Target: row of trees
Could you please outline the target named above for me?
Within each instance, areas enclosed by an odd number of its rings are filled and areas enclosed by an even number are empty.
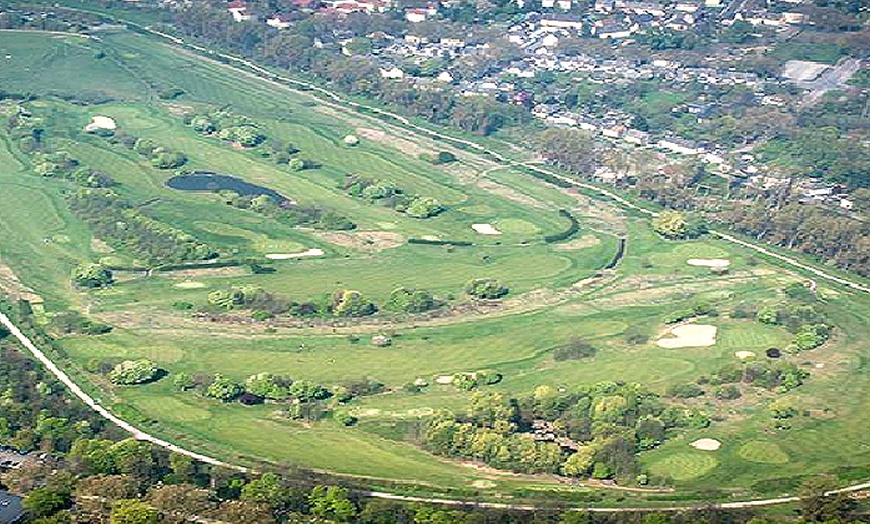
[[[376,313],[382,308],[358,291],[350,289],[341,289],[320,299],[298,302],[284,296],[268,292],[256,286],[238,286],[210,292],[207,297],[208,306],[204,311],[226,311],[239,310],[250,311],[253,319],[264,320],[280,315],[288,314],[299,317],[365,317]],[[402,287],[398,287],[391,292],[389,297],[383,304],[383,309],[390,312],[416,314],[434,310],[445,305],[445,301],[436,299],[432,293],[425,290]],[[484,299],[498,299],[508,294],[508,288],[496,279],[475,279],[466,285],[466,293],[473,298]],[[180,310],[189,310],[194,308],[194,304],[184,303],[175,303],[174,308]]]
[[[306,226],[326,230],[352,230],[356,228],[356,224],[350,219],[333,210],[325,209],[315,206],[305,206],[294,203],[288,200],[279,201],[267,195],[241,195],[227,191],[227,203],[237,208],[250,210],[282,221],[293,226]]]
[[[72,213],[90,226],[95,236],[104,240],[115,249],[128,251],[138,258],[150,264],[164,264],[208,260],[216,257],[217,253],[213,248],[199,241],[190,234],[148,216],[110,190],[82,189],[69,195],[67,201]],[[104,278],[90,279],[86,278],[81,282],[86,284],[90,282],[103,284]]]
[[[256,147],[265,141],[267,137],[257,124],[245,116],[236,114],[226,109],[203,114],[189,115],[185,117],[185,122],[199,133],[208,136],[213,136],[221,140],[229,141],[241,147],[250,148]]]

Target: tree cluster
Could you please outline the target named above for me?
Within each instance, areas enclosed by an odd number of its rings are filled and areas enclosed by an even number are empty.
[[[115,249],[128,251],[138,258],[152,264],[163,264],[207,260],[217,257],[217,252],[191,235],[148,216],[110,190],[90,190],[82,189],[68,196],[67,200],[73,214],[88,224],[92,229],[95,236],[104,240]]]
[[[439,214],[444,208],[435,198],[409,194],[402,189],[386,182],[359,177],[355,175],[347,175],[342,188],[352,196],[378,203],[414,218],[428,218]]]

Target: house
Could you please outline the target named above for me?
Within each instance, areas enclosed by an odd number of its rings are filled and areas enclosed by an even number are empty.
[[[542,0],[541,3],[541,7],[544,8],[554,8],[555,4],[555,0]]]
[[[781,21],[786,24],[797,25],[803,24],[806,20],[806,16],[804,13],[794,12],[782,12],[781,15]]]
[[[624,133],[623,140],[626,142],[642,146],[648,145],[650,134],[647,132],[635,129],[630,129]]]
[[[6,491],[0,490],[0,523],[7,524],[12,524],[19,521],[23,515],[22,499]]]
[[[237,22],[241,22],[249,20],[252,18],[252,15],[247,12],[247,7],[245,2],[239,0],[235,0],[227,4],[227,11],[232,15],[233,19]]]
[[[454,77],[448,72],[446,71],[442,71],[436,78],[437,81],[445,83],[451,83],[454,81]]]
[[[405,75],[404,71],[399,68],[395,66],[391,68],[380,68],[380,74],[382,78],[387,79],[394,79],[398,80],[403,79]]]
[[[593,7],[594,11],[605,13],[609,13],[613,11],[615,7],[615,0],[596,0]]]
[[[279,29],[284,29],[288,28],[292,25],[292,21],[288,15],[280,14],[275,14],[266,20],[266,24],[272,27]]]
[[[572,0],[557,0],[557,4],[559,8],[559,9],[567,11],[571,9],[572,5]]]
[[[317,5],[317,0],[290,0],[290,4],[299,9],[304,10],[314,9]]]
[[[426,20],[428,15],[428,10],[419,8],[412,9],[408,9],[405,13],[406,20],[412,23],[418,23],[422,22]]]
[[[695,13],[699,10],[701,6],[698,2],[678,2],[674,8],[678,11],[688,13]]]
[[[576,126],[578,122],[576,118],[570,116],[565,114],[555,114],[546,117],[545,122],[552,125],[559,125]]]
[[[839,202],[839,206],[840,208],[845,210],[850,211],[854,209],[854,201],[850,200],[847,198],[842,198]]]
[[[543,27],[550,27],[557,28],[581,30],[583,26],[583,23],[578,16],[567,14],[556,14],[552,15],[547,15],[541,18],[540,25]]]
[[[705,0],[705,7],[710,8],[718,8],[722,6],[722,0]]]
[[[623,24],[608,24],[600,27],[596,27],[593,32],[599,39],[617,39],[630,37],[634,29]]]
[[[657,146],[659,148],[672,152],[685,155],[696,155],[702,152],[702,149],[697,145],[690,141],[674,137],[676,138],[665,138],[658,141]]]

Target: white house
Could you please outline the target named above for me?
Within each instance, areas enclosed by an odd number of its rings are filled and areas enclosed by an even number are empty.
[[[583,22],[577,17],[569,15],[547,15],[541,19],[540,23],[542,27],[550,27],[580,30],[583,26]]]
[[[454,77],[448,72],[446,71],[442,71],[436,78],[437,81],[445,83],[451,83],[454,81]]]
[[[399,68],[394,66],[394,67],[388,69],[384,68],[380,68],[380,74],[382,78],[389,79],[403,79],[405,75],[404,71]]]
[[[562,125],[575,126],[578,122],[576,118],[563,114],[556,114],[549,116],[545,118],[546,123],[554,125]]]
[[[414,8],[416,9],[410,9],[405,12],[405,17],[409,22],[414,23],[419,23],[424,21],[427,19],[428,11],[425,9]]]
[[[290,27],[292,23],[289,16],[281,14],[276,14],[266,20],[266,24],[272,27],[280,29],[285,29]]]
[[[560,10],[561,9],[567,11],[571,9],[572,5],[572,0],[557,0],[557,4]]]
[[[247,12],[247,7],[245,2],[239,1],[232,1],[227,6],[227,11],[232,15],[233,19],[237,22],[241,22],[249,20],[252,18],[252,15]]]

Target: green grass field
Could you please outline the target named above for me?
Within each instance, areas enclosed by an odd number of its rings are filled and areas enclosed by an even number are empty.
[[[736,351],[751,351],[761,360],[767,347],[785,347],[793,336],[783,328],[729,316],[734,306],[745,301],[769,302],[802,276],[752,257],[750,251],[713,239],[670,243],[653,234],[648,223],[605,201],[569,193],[465,151],[453,150],[460,161],[438,167],[419,159],[419,153],[451,148],[404,130],[201,59],[132,33],[106,34],[102,40],[0,32],[0,55],[12,55],[0,70],[0,89],[39,95],[25,106],[44,126],[51,147],[68,151],[89,167],[108,173],[119,183],[113,190],[157,219],[220,248],[223,255],[267,262],[265,255],[323,249],[323,257],[270,262],[273,273],[255,274],[247,267],[117,274],[117,283],[105,290],[83,292],[70,286],[69,273],[79,262],[105,259],[122,266],[142,263],[123,251],[107,250],[68,209],[63,194],[77,189],[71,183],[34,175],[26,157],[3,131],[0,154],[0,262],[43,298],[48,315],[72,308],[115,327],[101,336],[68,335],[58,339],[75,376],[84,378],[116,412],[153,432],[205,453],[247,464],[265,461],[358,476],[420,484],[431,490],[468,489],[475,481],[495,479],[492,496],[521,489],[586,490],[557,484],[553,478],[500,475],[436,457],[403,440],[407,426],[441,409],[465,410],[471,396],[452,386],[433,383],[441,375],[492,368],[505,378],[490,390],[523,396],[542,384],[565,388],[602,381],[637,382],[662,395],[671,385],[692,382],[738,360]],[[775,427],[766,407],[777,394],[745,388],[742,398],[726,402],[709,395],[691,401],[716,417],[710,428],[688,431],[639,456],[648,472],[689,493],[713,489],[749,496],[788,493],[807,475],[833,471],[845,481],[870,467],[870,423],[864,401],[870,391],[866,342],[870,297],[820,282],[821,306],[835,328],[832,341],[819,349],[783,358],[812,373],[804,385],[786,394],[799,409],[788,430]],[[172,306],[181,301],[204,307],[209,292],[249,284],[305,302],[344,288],[356,289],[381,304],[398,285],[426,289],[457,309],[439,318],[378,316],[364,321],[275,323],[199,321]],[[155,169],[138,154],[81,130],[95,114],[115,118],[121,131],[184,151],[190,160],[184,168],[215,171],[268,187],[301,203],[333,209],[355,220],[358,231],[341,236],[305,229],[226,205],[218,194],[175,191],[164,184],[175,172]],[[326,384],[369,378],[383,382],[387,392],[358,399],[343,408],[360,419],[358,427],[345,428],[330,420],[304,424],[278,415],[276,405],[224,404],[172,388],[172,374],[223,374],[238,380],[265,371]],[[317,161],[319,167],[295,173],[252,150],[240,150],[192,131],[180,114],[221,107],[255,120],[268,136],[294,144],[300,157]],[[410,192],[437,197],[447,209],[423,221],[348,195],[338,186],[347,173],[391,182]],[[664,349],[655,343],[666,331],[667,314],[709,302],[721,313],[697,321],[719,329],[713,346]],[[102,376],[87,371],[94,361],[149,357],[170,373],[170,377],[141,387],[111,387]],[[512,290],[500,308],[465,308],[464,283],[482,276],[502,279]],[[555,361],[553,351],[575,336],[597,347],[594,358]],[[580,222],[580,233],[565,243],[547,244],[542,238],[568,227],[559,209],[570,209]],[[727,258],[732,263],[723,276],[685,263],[689,258]],[[615,271],[600,272],[617,250],[617,234],[627,236],[626,255]],[[412,244],[406,239],[428,237],[474,243],[466,248]],[[708,436],[724,443],[718,451],[695,451],[688,443]],[[181,88],[185,95],[165,102],[151,86]],[[401,386],[420,378],[433,384],[419,394],[407,393]],[[391,347],[375,347],[369,338],[385,332],[393,336]],[[491,223],[502,235],[480,235],[470,225]],[[628,344],[626,334],[640,330],[647,341]],[[342,142],[347,133],[362,137],[353,149]],[[4,292],[15,293],[14,283],[0,278]],[[90,103],[62,101],[78,95]]]

